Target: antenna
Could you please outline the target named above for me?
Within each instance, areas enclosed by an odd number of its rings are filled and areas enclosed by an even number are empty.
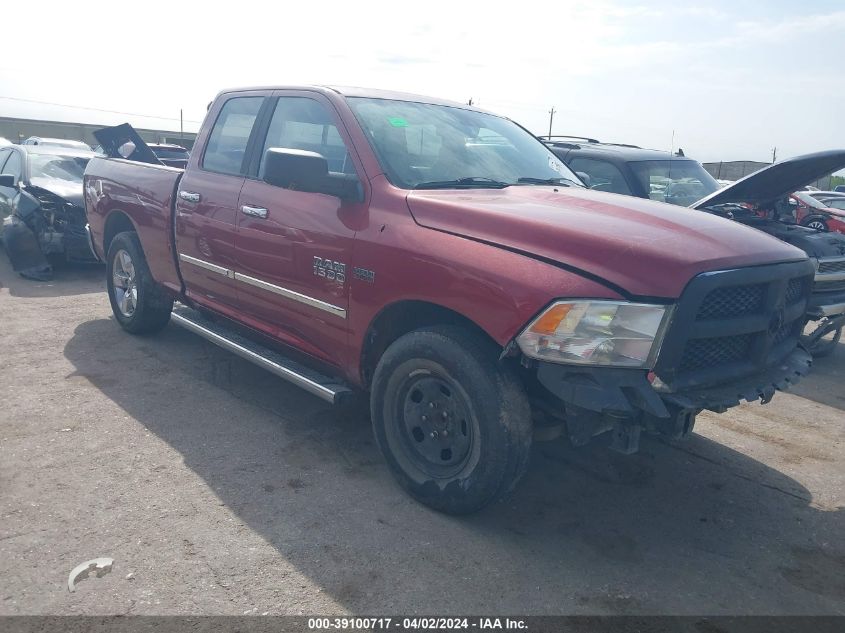
[[[549,112],[550,116],[549,125],[549,137],[553,136],[552,135],[552,127],[554,114],[557,113],[553,105],[551,109]]]

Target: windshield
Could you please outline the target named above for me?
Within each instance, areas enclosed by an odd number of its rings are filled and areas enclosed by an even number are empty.
[[[407,189],[420,188],[459,188],[500,187],[518,184],[559,184],[583,186],[575,175],[535,137],[511,121],[492,115],[456,107],[403,101],[363,98],[349,98],[348,102],[369,139],[389,181],[396,186]]]
[[[50,154],[30,154],[30,178],[46,178],[57,179],[75,183],[81,183],[85,168],[91,157],[86,156],[65,156]]]
[[[682,206],[688,206],[721,188],[718,183],[698,162],[691,160],[666,160],[637,161],[630,163],[633,172],[651,199]]]

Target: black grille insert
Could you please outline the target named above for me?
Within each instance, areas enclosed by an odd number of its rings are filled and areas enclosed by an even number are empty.
[[[758,313],[762,305],[765,288],[765,284],[757,284],[753,285],[738,286],[719,288],[710,292],[702,303],[697,316],[697,320],[705,320],[727,318],[733,318]]]
[[[800,278],[798,279],[791,279],[787,287],[786,296],[786,304],[791,305],[801,300],[804,295],[805,284],[806,280]]]
[[[692,339],[685,348],[681,363],[681,369],[685,371],[707,368],[733,362],[740,360],[748,355],[752,341],[752,334],[702,339]]]

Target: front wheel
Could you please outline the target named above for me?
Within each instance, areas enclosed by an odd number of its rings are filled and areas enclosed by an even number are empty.
[[[107,257],[107,285],[110,302],[115,318],[126,331],[135,334],[153,333],[160,330],[169,322],[173,301],[160,288],[153,279],[148,266],[137,234],[133,232],[123,232],[114,237],[110,245]]]
[[[371,393],[372,419],[376,440],[397,480],[415,499],[440,511],[456,514],[473,512],[498,499],[510,491],[527,469],[532,437],[530,409],[524,389],[515,374],[499,361],[495,346],[476,333],[455,326],[440,326],[418,330],[402,336],[389,347],[380,360],[374,375]]]
[[[803,226],[820,231],[829,231],[828,226],[824,218],[817,216],[811,216],[804,219],[801,223]]]

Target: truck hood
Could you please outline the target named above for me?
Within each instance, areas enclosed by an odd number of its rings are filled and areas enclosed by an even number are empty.
[[[731,203],[768,203],[801,189],[808,184],[845,167],[845,149],[824,151],[791,158],[761,169],[706,197],[691,205],[690,208],[697,209]]]
[[[416,222],[422,226],[511,249],[533,257],[550,260],[593,277],[598,277],[625,294],[647,297],[677,298],[692,277],[703,272],[744,266],[805,259],[806,255],[801,251],[761,232],[709,214],[691,212],[685,208],[631,197],[576,188],[533,186],[514,186],[502,189],[411,191],[406,201]]]

